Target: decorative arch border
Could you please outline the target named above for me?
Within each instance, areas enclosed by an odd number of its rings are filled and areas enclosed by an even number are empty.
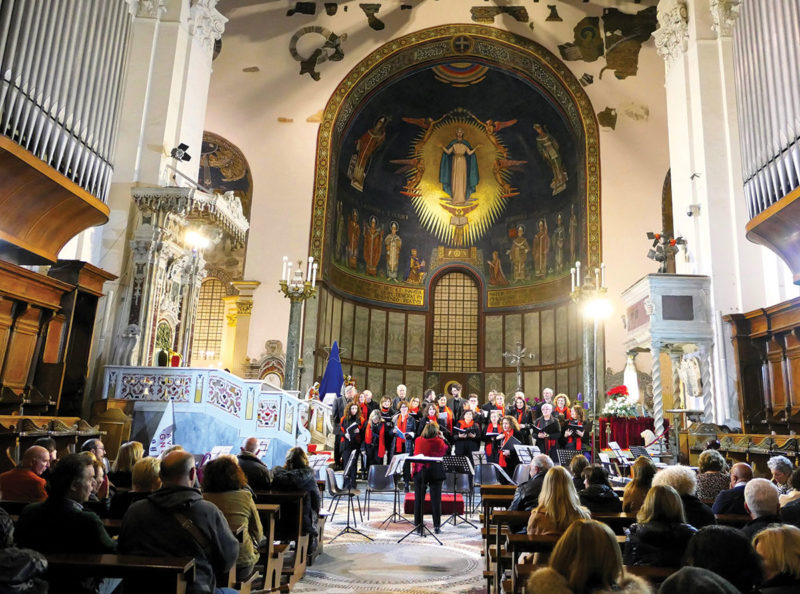
[[[318,136],[309,248],[309,254],[322,263],[322,279],[328,277],[337,268],[324,266],[326,226],[332,224],[334,209],[327,206],[335,202],[336,193],[331,173],[336,171],[338,154],[332,149],[338,146],[351,119],[357,114],[360,104],[383,85],[409,69],[454,60],[473,60],[493,63],[541,86],[564,112],[568,123],[584,143],[586,183],[585,192],[585,224],[588,267],[599,266],[602,259],[599,140],[599,128],[591,102],[577,79],[558,57],[537,42],[510,32],[487,26],[467,24],[452,24],[423,29],[388,42],[367,56],[348,73],[333,93],[324,110]],[[424,304],[428,285],[423,287],[402,289],[410,294],[404,298],[391,300],[420,306]]]

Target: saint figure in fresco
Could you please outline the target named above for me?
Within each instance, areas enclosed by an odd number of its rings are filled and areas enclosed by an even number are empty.
[[[562,221],[561,214],[557,214],[557,223],[552,235],[553,248],[554,254],[554,264],[555,272],[558,273],[562,272],[564,268],[564,252],[566,240],[566,231]]]
[[[489,284],[493,286],[507,286],[509,283],[505,276],[502,268],[502,264],[497,251],[493,251],[492,255],[492,259],[487,262],[489,269]]]
[[[377,120],[373,127],[363,134],[356,143],[356,151],[352,156],[348,166],[347,176],[351,181],[351,185],[359,191],[363,191],[364,181],[373,155],[381,146],[385,142],[386,133],[385,129],[389,119],[385,116],[381,116]]]
[[[510,258],[512,266],[512,276],[514,281],[524,281],[527,275],[527,259],[530,248],[527,240],[524,236],[525,229],[523,225],[519,225],[516,229],[516,234],[512,241],[511,247],[507,252]]]
[[[446,147],[442,147],[443,153],[440,161],[439,180],[444,190],[451,198],[451,205],[462,205],[467,202],[479,183],[479,176],[477,158],[474,153],[480,145],[473,148],[464,138],[464,131],[461,127],[456,130],[456,139],[452,140]]]
[[[544,278],[547,271],[548,255],[550,248],[550,240],[548,232],[546,220],[541,218],[538,223],[538,231],[534,237],[533,242],[533,251],[534,273],[536,278]]]
[[[344,251],[346,243],[346,226],[343,214],[342,202],[337,200],[336,215],[335,251],[335,258],[340,261],[344,259]]]
[[[406,279],[407,283],[418,284],[422,284],[425,274],[424,270],[426,266],[426,262],[418,257],[416,249],[412,248],[409,263],[409,267]]]
[[[374,276],[377,274],[377,267],[381,256],[383,244],[383,236],[384,232],[382,228],[378,227],[376,217],[371,216],[369,220],[369,224],[364,226],[364,237],[363,254],[365,262],[366,274]]]
[[[391,280],[397,281],[398,277],[398,272],[400,252],[402,244],[402,239],[397,235],[398,225],[394,220],[390,224],[390,234],[386,236],[385,241],[386,265],[387,278]]]
[[[567,181],[568,177],[559,152],[559,146],[555,138],[545,130],[541,124],[534,124],[534,129],[537,133],[536,141],[538,150],[541,156],[550,167],[552,171],[553,178],[550,184],[551,189],[554,196],[566,189]]]
[[[578,225],[574,204],[571,207],[571,214],[570,214],[568,231],[570,250],[570,263],[575,262],[577,255]]]
[[[353,208],[350,218],[348,222],[346,254],[347,258],[347,266],[352,269],[356,269],[358,262],[358,247],[360,235],[360,226],[358,220],[358,211]]]

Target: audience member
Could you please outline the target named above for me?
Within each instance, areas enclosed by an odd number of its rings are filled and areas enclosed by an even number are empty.
[[[81,447],[81,452],[91,452],[95,457],[99,461],[103,464],[106,474],[110,470],[110,466],[106,456],[106,450],[104,444],[100,439],[94,438],[90,438],[83,443]]]
[[[780,508],[780,517],[783,523],[791,524],[800,528],[800,499],[794,499]]]
[[[14,546],[14,525],[12,519],[5,510],[0,508],[0,593],[17,594],[27,593],[34,594],[47,592],[48,586],[46,580],[47,562],[44,556],[37,552],[29,549],[21,549]]]
[[[258,547],[264,536],[262,526],[252,493],[247,487],[247,478],[233,455],[223,455],[205,465],[203,477],[203,498],[219,507],[233,532],[243,527],[245,534],[239,548],[239,553],[236,563],[237,581],[244,581],[252,574],[255,565],[259,558]]]
[[[50,456],[48,450],[43,447],[34,445],[26,450],[19,466],[0,475],[0,491],[3,500],[14,501],[38,502],[47,499],[46,480],[41,476],[50,465]]]
[[[702,502],[714,501],[717,495],[722,491],[730,488],[730,475],[726,472],[727,466],[724,458],[716,449],[707,449],[700,454],[698,462],[699,471],[696,479],[697,483],[697,496]]]
[[[577,454],[570,459],[569,470],[573,478],[573,483],[577,492],[584,488],[584,481],[582,471],[591,464],[584,454]]]
[[[763,560],[765,581],[760,585],[760,594],[794,594],[800,591],[800,528],[793,526],[773,526],[762,531],[755,536],[753,543],[755,550]]]
[[[652,590],[645,581],[624,571],[619,547],[614,534],[607,525],[590,519],[578,519],[570,525],[554,547],[547,568],[539,569],[531,575],[527,584],[527,592],[553,594],[570,593],[581,594],[585,593],[604,594],[614,592],[621,592],[625,594],[649,594]]]
[[[728,581],[743,594],[751,593],[761,582],[762,578],[761,562],[748,538],[736,529],[728,526],[707,526],[696,533],[689,542],[684,560],[685,565],[703,568],[715,573]]]
[[[132,488],[132,470],[137,461],[143,457],[144,449],[142,443],[137,441],[129,441],[120,446],[117,457],[112,466],[112,470],[108,474],[109,481],[119,488],[128,489]]]
[[[625,487],[622,500],[622,511],[626,513],[635,513],[639,511],[652,484],[652,480],[656,473],[657,469],[653,461],[649,458],[645,456],[639,456],[632,466],[631,472],[632,480]]]
[[[241,446],[239,455],[237,456],[239,465],[247,478],[248,484],[253,491],[265,491],[270,489],[271,481],[271,475],[267,466],[257,455],[259,444],[258,438],[250,437],[245,442],[243,446]]]
[[[302,490],[308,492],[308,497],[304,500],[303,533],[310,534],[309,552],[313,553],[316,549],[318,540],[318,516],[321,504],[321,498],[314,472],[309,466],[307,455],[304,449],[300,447],[294,447],[287,452],[284,467],[275,467],[272,488],[277,491],[293,491]]]
[[[672,465],[658,472],[653,479],[652,485],[669,485],[677,491],[681,498],[687,523],[698,529],[708,525],[716,524],[716,520],[710,507],[701,502],[696,496],[696,475],[688,466],[678,465]]]
[[[745,507],[752,520],[740,529],[750,541],[755,535],[770,524],[781,522],[779,515],[778,488],[767,479],[757,478],[748,482],[744,489]]]
[[[90,452],[84,451],[79,454],[86,457],[91,460],[94,472],[91,484],[91,488],[89,496],[86,502],[84,502],[84,508],[95,513],[102,518],[107,517],[110,505],[111,493],[110,488],[110,484],[104,470],[103,464]]]
[[[682,502],[679,495],[672,487],[665,485],[657,485],[650,489],[637,516],[637,523],[632,524],[626,531],[626,539],[623,556],[626,565],[644,565],[666,567],[680,567],[682,558],[689,541],[697,530],[686,523]]]
[[[111,498],[109,513],[109,518],[121,519],[132,503],[144,499],[161,487],[160,470],[160,457],[145,457],[135,463],[132,473],[132,487],[130,491],[118,492]]]
[[[164,448],[159,455],[159,458],[163,461],[166,456],[173,452],[178,451],[184,451],[183,445],[178,444],[173,444]]]
[[[542,454],[536,454],[529,466],[529,472],[530,478],[516,488],[513,500],[508,509],[512,511],[527,511],[531,510],[537,506],[539,497],[546,473],[554,465],[552,460],[549,456]]]
[[[747,514],[744,505],[744,488],[748,481],[752,480],[752,469],[747,463],[737,463],[732,466],[730,476],[730,488],[719,493],[716,498],[712,507],[713,514],[736,514],[743,515]]]
[[[184,451],[173,451],[162,459],[160,470],[162,487],[147,498],[131,505],[123,519],[119,537],[119,550],[126,554],[162,556],[189,556],[195,559],[195,579],[189,586],[188,592],[195,594],[215,592],[215,575],[229,571],[234,566],[239,550],[239,543],[229,528],[224,516],[215,505],[204,500],[200,492],[192,486],[195,481],[196,471],[193,455]],[[139,584],[139,591],[147,591],[147,584]]]
[[[586,507],[593,513],[617,513],[622,511],[622,503],[617,494],[608,482],[608,474],[603,466],[595,464],[584,469],[582,473],[584,480],[585,488],[578,493],[582,505]]]
[[[16,535],[18,544],[44,554],[67,553],[100,554],[116,552],[117,544],[107,533],[100,518],[95,513],[84,510],[83,505],[89,498],[95,473],[91,458],[82,454],[70,454],[61,459],[51,473],[48,499],[41,503],[33,503],[24,509],[17,523]],[[90,578],[82,581],[64,580],[51,584],[50,592],[54,594],[61,592],[72,594],[96,592],[96,580]]]
[[[669,576],[662,584],[658,590],[658,594],[740,594],[739,590],[724,578],[709,570],[698,567],[684,566],[678,571]]]
[[[800,468],[793,470],[789,483],[790,481],[791,490],[786,494],[779,496],[779,501],[781,508],[792,502],[800,499]]]
[[[772,482],[778,489],[780,495],[786,494],[791,490],[790,479],[793,469],[791,461],[786,457],[781,455],[777,455],[770,458],[767,463],[772,475]]]

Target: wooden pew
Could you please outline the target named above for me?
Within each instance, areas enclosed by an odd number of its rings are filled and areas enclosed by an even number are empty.
[[[280,590],[284,561],[284,551],[285,547],[276,545],[275,540],[275,528],[280,510],[280,506],[276,504],[257,504],[256,508],[259,514],[265,537],[264,545],[260,552],[264,573],[264,590],[272,592]]]
[[[622,512],[620,513],[599,513],[591,515],[592,519],[602,522],[608,525],[616,535],[623,535],[625,528],[636,522],[636,514]]]
[[[483,511],[480,517],[483,524],[481,532],[483,540],[483,554],[485,559],[484,568],[484,576],[487,581],[487,591],[491,591],[491,584],[495,574],[492,570],[490,551],[490,544],[492,540],[491,509],[497,508],[506,509],[513,499],[513,492],[509,495],[508,493],[502,494],[489,494],[483,490],[489,487],[481,487],[482,499],[481,503]]]
[[[285,585],[290,589],[304,576],[307,565],[310,534],[303,534],[303,509],[304,501],[308,494],[304,491],[289,491],[285,492],[269,491],[264,492],[260,491],[256,495],[256,504],[266,503],[280,505],[280,513],[275,528],[275,539],[286,543],[295,542],[295,551],[293,556],[286,556],[282,573],[283,577],[287,580]],[[284,552],[287,547],[283,547]]]
[[[255,582],[261,577],[259,572],[255,570],[245,579],[241,581],[237,580],[237,568],[235,564],[226,574],[222,575],[218,574],[216,580],[217,584],[224,584],[228,587],[236,590],[242,594],[250,594]],[[243,524],[236,529],[232,531],[240,545],[248,535]]]
[[[736,528],[741,528],[751,520],[750,515],[736,514],[717,514],[715,517],[718,523],[716,524],[730,526]]]
[[[627,573],[639,576],[656,586],[679,569],[670,567],[632,566],[624,566],[624,569]],[[511,590],[514,586],[509,582],[509,590],[517,594],[527,593],[526,586],[528,580],[533,573],[540,568],[547,567],[545,564],[523,564],[516,566],[518,572],[517,576],[516,589]]]
[[[195,562],[191,557],[172,558],[168,557],[151,557],[128,555],[116,555],[52,554],[46,556],[48,563],[48,580],[52,582],[66,578],[72,579],[85,577],[102,578],[134,578],[148,582],[148,594],[185,594],[188,584],[194,580]]]

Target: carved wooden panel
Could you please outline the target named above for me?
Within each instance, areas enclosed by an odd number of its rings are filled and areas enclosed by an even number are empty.
[[[776,336],[766,342],[767,352],[767,365],[771,399],[767,404],[775,415],[786,406],[787,398],[785,379],[785,362],[782,336]]]
[[[19,393],[26,385],[28,376],[34,355],[42,310],[36,307],[23,305],[22,310],[16,317],[11,333],[0,379],[1,384]]]

